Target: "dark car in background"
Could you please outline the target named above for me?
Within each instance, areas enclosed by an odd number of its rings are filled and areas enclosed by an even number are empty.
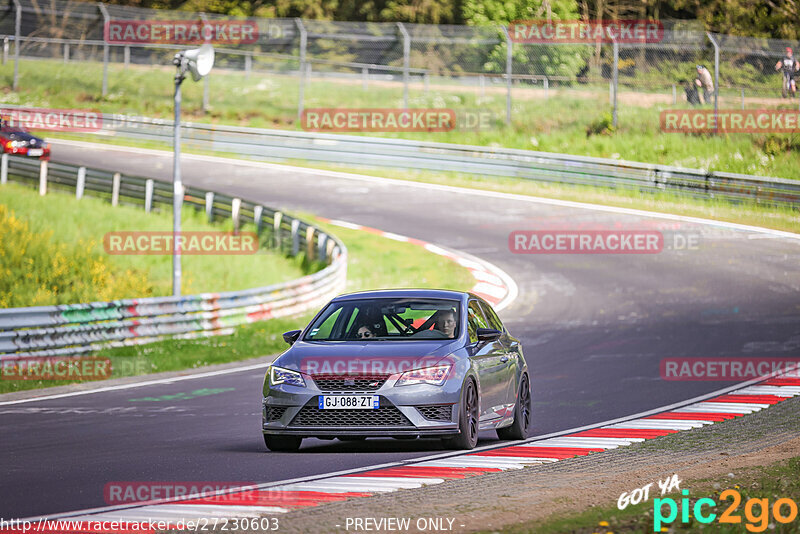
[[[41,159],[49,159],[50,155],[50,148],[46,141],[29,133],[27,130],[21,127],[12,125],[10,121],[4,119],[0,119],[0,144],[2,144],[3,152],[7,154],[38,158]]]
[[[347,440],[359,440],[371,437],[391,437],[401,439],[421,437],[441,438],[447,448],[474,449],[480,430],[495,429],[501,439],[525,439],[531,424],[530,376],[519,341],[509,333],[490,305],[474,294],[454,291],[401,289],[363,292],[338,296],[328,303],[304,330],[287,331],[283,338],[292,346],[270,365],[263,381],[262,430],[267,448],[278,451],[298,450],[304,437]]]

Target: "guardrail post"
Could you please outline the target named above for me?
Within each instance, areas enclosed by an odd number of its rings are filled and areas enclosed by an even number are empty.
[[[253,217],[257,235],[260,235],[261,231],[262,221],[263,210],[263,206],[257,204],[254,208],[254,213]]]
[[[336,242],[332,239],[328,239],[326,243],[326,253],[327,257],[331,259],[331,262],[334,258],[333,257],[333,252],[336,247]]]
[[[273,219],[273,225],[275,240],[275,248],[280,250],[281,246],[281,231],[282,213],[278,211],[279,212],[275,212]]]
[[[362,88],[364,91],[368,90],[368,72],[369,72],[367,67],[362,67]]]
[[[251,73],[252,67],[252,52],[247,52],[245,55],[244,60],[244,64],[245,78],[249,78]]]
[[[405,27],[402,22],[396,22],[397,26],[403,38],[403,107],[408,109],[409,91],[409,84],[410,52],[410,37]]]
[[[299,229],[300,221],[297,219],[292,219],[291,226],[291,238],[292,242],[291,255],[296,257],[299,252]]]
[[[146,185],[145,190],[145,209],[146,213],[150,213],[152,209],[153,192],[154,188],[154,182],[152,179],[148,179],[145,184]]]
[[[86,167],[79,167],[77,175],[76,192],[76,199],[80,200],[84,195],[86,172]]]
[[[327,258],[327,244],[328,238],[327,234],[320,232],[318,240],[318,257],[321,262],[326,262]]]
[[[307,32],[300,18],[295,18],[295,22],[298,28],[300,35],[299,64],[299,77],[298,110],[297,115],[299,120],[301,119],[304,108],[304,95],[305,87],[306,65]]]
[[[207,192],[205,196],[205,209],[207,217],[208,222],[211,223],[213,222],[214,214],[213,215],[214,192]]]
[[[63,61],[66,65],[69,61],[70,51],[70,46],[68,42],[64,43],[63,54]]]
[[[14,54],[14,71],[12,88],[15,92],[18,88],[19,70],[20,37],[21,31],[21,23],[22,7],[19,0],[13,0],[15,7],[15,30],[14,43],[15,47]]]
[[[130,46],[126,45],[123,49],[123,55],[124,69],[127,70],[129,66],[130,60]]]
[[[47,189],[47,180],[48,164],[47,160],[41,160],[40,163],[39,188],[39,194],[42,196],[46,195]]]
[[[119,196],[121,180],[121,173],[114,173],[112,183],[112,206],[117,206],[119,201]]]
[[[233,221],[234,227],[234,232],[238,234],[240,227],[240,217],[241,203],[241,199],[237,198],[233,198],[231,204],[231,216]]]
[[[0,185],[6,185],[8,178],[8,154],[3,153],[0,157]]]
[[[103,97],[107,96],[108,90],[108,76],[109,54],[109,45],[104,37],[103,52],[103,68],[102,91],[102,95]],[[106,8],[102,2],[98,2],[98,9],[100,10],[104,23],[104,28],[107,27],[110,22],[110,17]]]
[[[506,109],[506,124],[510,124],[511,120],[512,94],[513,57],[512,43],[507,26],[500,26],[501,29],[506,39],[507,52],[506,55],[506,70],[507,86]]]
[[[306,254],[308,259],[311,260],[314,258],[314,237],[315,231],[314,227],[310,226],[306,228]]]

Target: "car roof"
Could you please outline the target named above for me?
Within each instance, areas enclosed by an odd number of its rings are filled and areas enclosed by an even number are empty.
[[[370,298],[432,298],[458,300],[460,301],[472,295],[465,292],[451,290],[431,289],[387,289],[383,290],[378,290],[364,291],[346,294],[335,297],[332,302]]]

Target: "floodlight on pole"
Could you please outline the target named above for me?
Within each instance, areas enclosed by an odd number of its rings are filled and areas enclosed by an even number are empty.
[[[209,43],[205,43],[199,48],[176,53],[172,63],[178,68],[174,80],[175,84],[174,97],[174,151],[173,174],[173,296],[181,296],[181,254],[179,237],[181,229],[181,212],[183,197],[183,189],[180,168],[180,139],[181,85],[188,70],[194,81],[198,81],[210,73],[214,63],[214,49]]]

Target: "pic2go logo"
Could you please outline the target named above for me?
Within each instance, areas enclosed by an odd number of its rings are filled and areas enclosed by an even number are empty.
[[[663,524],[672,524],[677,518],[679,511],[681,515],[681,523],[685,524],[689,522],[690,512],[694,519],[703,524],[711,523],[717,518],[717,514],[708,510],[717,507],[717,502],[710,498],[702,498],[695,501],[693,507],[688,500],[689,490],[684,489],[680,505],[673,498],[656,498],[653,502],[654,532],[660,532]],[[749,532],[762,532],[767,529],[770,522],[770,513],[778,523],[786,524],[795,520],[798,515],[798,506],[794,501],[788,498],[781,498],[776,500],[771,507],[768,498],[749,498],[744,506],[745,526]],[[742,524],[742,517],[736,513],[742,501],[742,497],[738,490],[728,489],[720,494],[720,501],[732,500],[730,504],[719,517],[718,522],[725,524]],[[665,505],[668,511],[665,517]]]

